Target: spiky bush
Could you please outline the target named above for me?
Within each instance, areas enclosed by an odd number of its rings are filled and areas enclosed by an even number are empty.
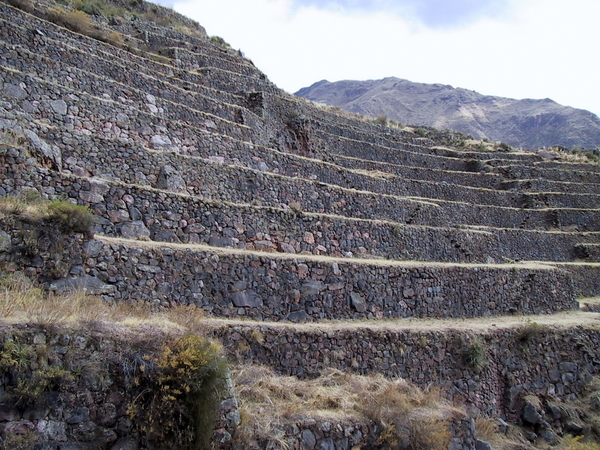
[[[157,357],[147,357],[147,363],[142,369],[145,375],[138,380],[140,394],[137,401],[130,406],[129,415],[137,426],[142,437],[151,448],[158,448],[168,442],[171,449],[205,449],[209,444],[218,415],[219,401],[226,381],[226,364],[221,352],[220,346],[197,335],[186,335],[165,344]]]

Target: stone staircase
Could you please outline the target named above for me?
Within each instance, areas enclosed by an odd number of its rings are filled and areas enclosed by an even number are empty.
[[[523,393],[571,396],[599,369],[598,355],[584,342],[597,343],[600,337],[592,327],[577,331],[568,326],[548,335],[529,356],[512,353],[519,326],[492,330],[495,318],[579,311],[576,297],[600,296],[598,249],[600,233],[600,165],[548,160],[532,151],[475,151],[444,144],[411,132],[343,116],[279,91],[249,61],[205,38],[191,36],[137,19],[109,26],[125,35],[126,41],[171,59],[171,65],[155,61],[141,50],[134,53],[68,31],[0,2],[0,195],[13,195],[34,189],[47,198],[63,198],[91,208],[98,217],[95,239],[83,244],[82,255],[69,266],[64,278],[94,278],[103,284],[97,293],[110,302],[146,302],[159,309],[178,304],[194,304],[206,310],[212,335],[221,338],[232,358],[269,364],[282,374],[313,378],[328,367],[360,373],[378,372],[406,378],[420,385],[439,384],[451,399],[464,402],[476,411],[518,420],[518,400]],[[475,333],[494,349],[484,373],[474,375],[461,355]],[[32,270],[53,290],[61,284],[44,270],[47,261],[38,261]],[[463,328],[440,319],[462,319]],[[557,374],[555,365],[576,363]],[[484,319],[491,329],[477,329]]]

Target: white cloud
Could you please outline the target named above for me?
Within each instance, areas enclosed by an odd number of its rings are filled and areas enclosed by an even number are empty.
[[[239,48],[277,85],[290,92],[323,79],[334,81],[342,79],[375,79],[394,76],[420,82],[449,84],[478,91],[484,94],[520,98],[551,98],[560,103],[600,113],[600,92],[597,88],[596,72],[600,62],[594,47],[600,40],[600,30],[594,23],[600,15],[600,0],[513,0],[498,19],[485,18],[464,27],[451,29],[432,29],[393,14],[336,8],[295,7],[291,0],[221,0],[217,2],[189,0],[175,3],[175,10],[195,19],[206,28],[209,34],[221,36],[235,48]]]

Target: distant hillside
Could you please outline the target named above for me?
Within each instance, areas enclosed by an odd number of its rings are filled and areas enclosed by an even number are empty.
[[[519,100],[483,95],[473,91],[447,85],[418,83],[392,77],[380,80],[327,82],[323,80],[298,91],[296,95],[368,116],[384,115],[405,124],[415,124],[431,126],[440,129],[451,129],[471,134],[475,137],[505,142],[514,146],[529,148],[557,146],[594,148],[600,146],[600,118],[588,111],[560,105],[549,99],[536,100],[530,99]]]

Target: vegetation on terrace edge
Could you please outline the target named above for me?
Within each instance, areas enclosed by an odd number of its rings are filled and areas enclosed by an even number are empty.
[[[486,152],[513,152],[519,150],[506,143],[502,142],[493,142],[486,138],[478,140],[471,135],[463,132],[447,129],[441,130],[428,126],[405,125],[384,115],[380,115],[375,118],[370,118],[357,113],[345,111],[341,107],[328,105],[301,98],[304,101],[335,114],[356,120],[373,123],[384,127],[412,133],[421,138],[428,139],[442,146],[449,146],[469,151]],[[554,159],[573,162],[600,163],[600,148],[590,149],[575,147],[571,149],[561,146],[556,146],[548,148],[541,149],[552,155]]]
[[[144,56],[164,64],[170,64],[172,60],[157,53],[156,49],[150,49],[144,44],[134,43],[119,32],[103,26],[99,26],[95,18],[102,18],[108,21],[108,25],[114,25],[132,18],[140,18],[164,27],[170,27],[184,34],[206,39],[205,31],[197,22],[179,14],[168,8],[142,0],[112,0],[104,2],[96,0],[48,0],[44,2],[37,0],[0,0],[8,4],[73,31],[126,50],[134,54]],[[234,51],[228,43],[218,36],[212,36],[209,41],[228,51]]]
[[[90,239],[93,235],[92,229],[95,222],[95,217],[89,208],[85,207],[63,200],[46,201],[42,199],[37,191],[33,190],[22,195],[16,196],[11,196],[0,198],[0,223],[4,222],[13,223],[17,220],[32,224],[39,224],[44,223],[56,226],[61,233],[66,234],[81,233]]]
[[[125,326],[147,323],[178,330],[157,353],[141,355],[140,372],[133,383],[137,398],[127,409],[141,440],[150,446],[170,441],[175,448],[206,448],[217,416],[219,393],[223,388],[226,370],[220,347],[202,337],[202,311],[194,307],[177,307],[154,313],[144,307],[134,307],[120,303],[110,304],[100,298],[74,292],[65,297],[43,292],[23,276],[3,274],[0,283],[0,311],[5,323],[33,323],[48,329],[107,323]],[[232,372],[242,406],[242,423],[234,438],[243,443],[258,442],[275,438],[285,445],[284,424],[317,417],[364,421],[377,424],[379,431],[375,448],[402,448],[418,450],[446,448],[450,438],[449,423],[465,414],[445,401],[437,390],[420,390],[401,380],[387,380],[381,375],[361,376],[329,371],[317,380],[302,382],[294,378],[280,377],[242,361]],[[10,332],[2,340],[0,351],[0,370],[11,382],[7,391],[7,400],[34,404],[45,401],[48,392],[68,389],[75,385],[82,373],[51,364],[39,366],[31,365],[40,353]],[[64,201],[45,201],[33,192],[21,196],[0,198],[0,221],[25,220],[34,225],[50,222],[67,234],[86,233],[93,220],[87,209]],[[463,342],[465,364],[476,373],[485,368],[489,351],[479,339]],[[518,436],[499,436],[493,425],[487,424],[489,440],[496,442],[495,449],[511,448]],[[525,343],[542,330],[534,322],[519,329],[518,340]],[[593,442],[570,439],[565,449],[598,449]],[[588,405],[582,404],[581,410],[590,417],[591,431],[600,421]],[[595,406],[594,400],[600,393],[598,389],[586,401]],[[254,337],[261,339],[258,330]]]
[[[165,27],[171,27],[185,34],[201,37],[205,37],[202,27],[198,23],[164,7],[140,0],[112,0],[105,2],[94,0],[49,0],[49,4],[56,3],[61,4],[49,7],[36,0],[0,0],[13,6],[34,14],[66,28],[139,55],[143,55],[159,63],[170,64],[171,60],[153,49],[133,45],[119,32],[102,28],[91,22],[94,16],[106,18],[114,21],[123,20],[126,16],[139,17]],[[373,118],[368,118],[356,113],[345,112],[342,108],[308,101],[313,104],[337,114],[395,129],[411,132],[422,138],[427,138],[441,145],[458,147],[466,150],[484,152],[494,151],[509,152],[515,150],[509,145],[502,142],[491,142],[486,139],[480,141],[465,133],[447,129],[441,130],[426,126],[406,126],[383,115]],[[600,149],[586,149],[578,147],[569,150],[560,146],[548,149],[559,160],[600,163]],[[218,36],[213,36],[208,40],[228,51],[235,52],[224,39]],[[241,51],[237,51],[237,55],[242,55]]]
[[[145,334],[154,327],[157,342],[163,341],[165,331],[168,337],[157,352],[146,351],[136,357],[138,368],[132,386],[134,402],[129,405],[128,414],[135,426],[140,441],[153,448],[160,448],[168,441],[174,449],[207,449],[218,415],[218,409],[227,374],[227,365],[220,345],[205,338],[201,333],[202,311],[196,307],[180,306],[161,313],[152,313],[146,306],[110,304],[100,298],[78,291],[59,296],[44,292],[28,279],[18,273],[12,274],[0,273],[0,312],[3,324],[0,331],[0,376],[5,382],[6,389],[0,403],[9,408],[17,404],[43,407],[54,391],[61,395],[76,390],[78,381],[91,368],[62,365],[47,356],[51,351],[50,344],[28,344],[29,330],[17,325],[24,324],[58,335],[71,332],[88,333],[95,330],[111,338],[115,326],[134,328],[145,325]],[[14,444],[8,448],[28,448],[25,444],[34,445],[40,436],[8,433],[3,436],[5,445]],[[101,366],[108,367],[110,361],[104,361]],[[134,350],[137,344],[132,341],[131,346]],[[126,363],[117,361],[118,366]],[[90,333],[88,339],[95,339]]]
[[[128,413],[143,445],[158,448],[168,441],[174,449],[207,448],[218,413],[218,403],[226,380],[227,368],[220,345],[204,338],[204,318],[200,309],[182,306],[155,313],[145,306],[108,303],[100,298],[75,291],[63,297],[44,293],[22,275],[2,273],[0,277],[0,371],[8,386],[2,402],[43,405],[51,392],[66,393],[76,388],[78,381],[90,371],[105,370],[100,366],[61,366],[51,362],[40,364],[51,349],[48,343],[34,345],[28,340],[37,329],[51,335],[95,330],[95,339],[117,333],[117,327],[134,328],[143,327],[144,334],[155,333],[159,343],[154,351],[136,349],[136,370],[132,386],[135,401],[129,404]],[[234,434],[234,441],[251,448],[261,448],[268,443],[274,448],[287,448],[295,437],[286,433],[290,425],[318,420],[332,424],[373,423],[379,431],[372,448],[417,450],[446,449],[451,438],[449,423],[467,416],[463,410],[445,400],[442,392],[435,388],[420,389],[401,379],[388,379],[379,374],[355,375],[329,369],[316,379],[304,380],[277,375],[270,369],[253,365],[242,359],[231,364],[232,378],[240,405],[241,422]],[[556,405],[575,420],[585,417],[588,427],[580,437],[566,436],[548,448],[564,450],[599,450],[597,433],[600,429],[600,380],[594,379],[577,402]],[[511,426],[509,432],[501,432],[498,421],[480,416],[476,421],[477,436],[499,450],[519,449],[527,442],[520,427]],[[488,350],[476,339],[464,342],[465,359],[475,372],[484,365]],[[9,434],[3,440],[13,449],[33,447],[39,438],[36,434]],[[544,329],[532,321],[520,327],[516,336],[525,344]],[[252,337],[258,341],[263,339],[258,327]],[[27,329],[17,324],[29,324]]]

